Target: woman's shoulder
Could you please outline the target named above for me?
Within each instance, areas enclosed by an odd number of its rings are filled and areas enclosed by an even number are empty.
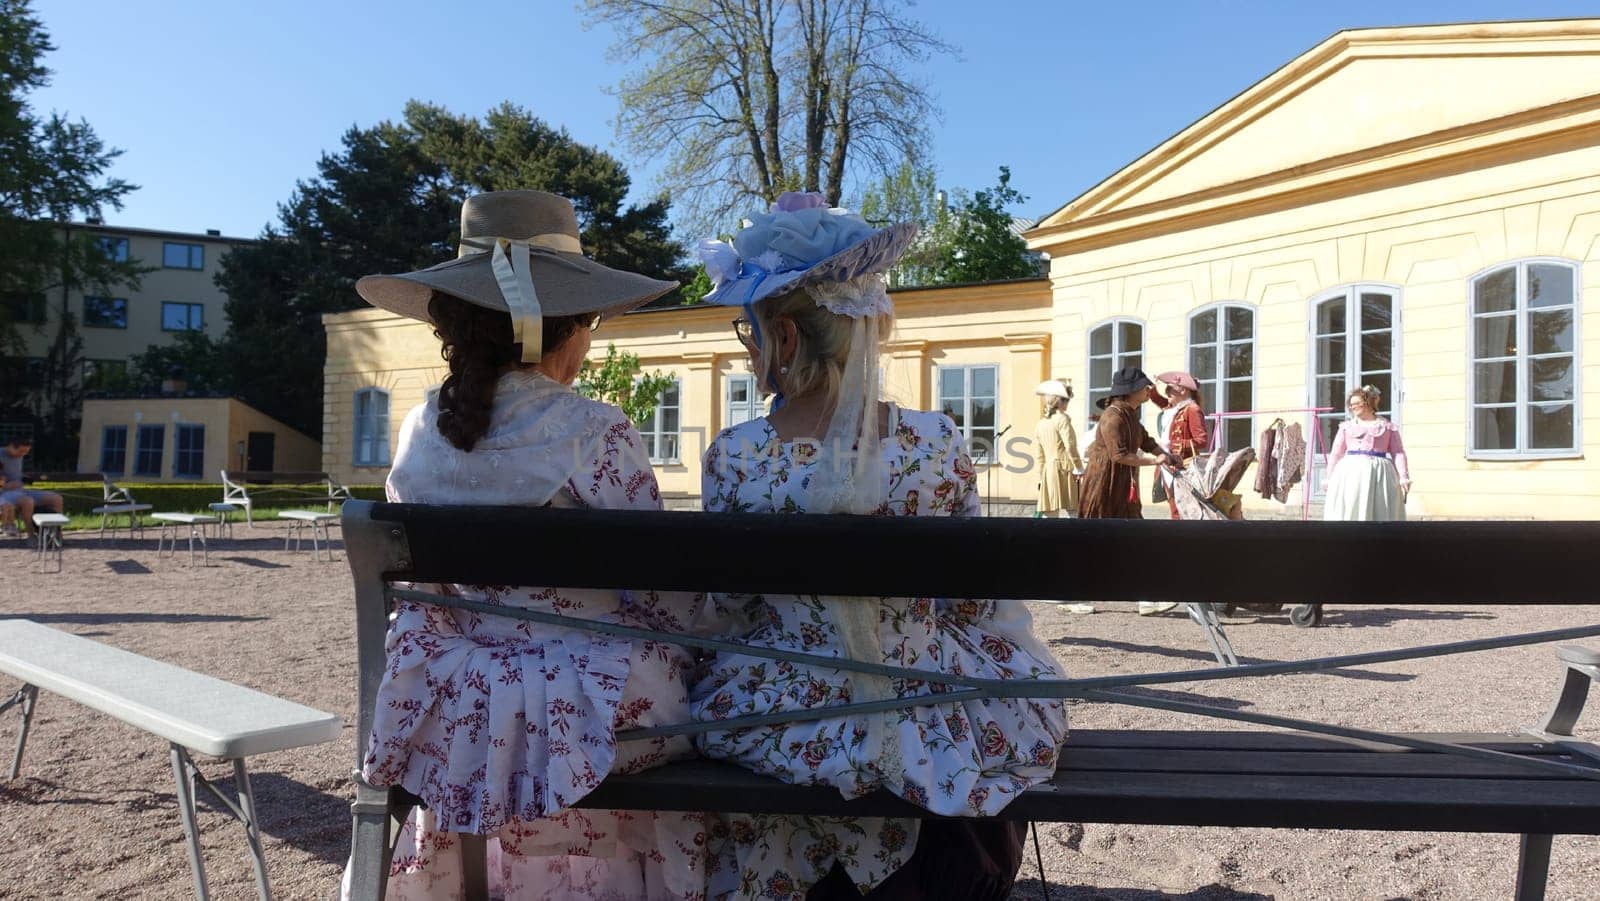
[[[713,443],[718,445],[763,444],[772,436],[773,430],[765,417],[759,417],[722,429],[716,436]]]
[[[944,446],[960,437],[960,431],[950,416],[942,412],[935,411],[898,408],[898,415],[895,424],[895,431],[902,443],[923,443]]]

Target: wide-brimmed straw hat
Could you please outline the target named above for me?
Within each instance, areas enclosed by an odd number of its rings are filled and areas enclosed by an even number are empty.
[[[915,223],[900,223],[877,229],[849,210],[829,207],[823,195],[813,192],[787,192],[774,201],[769,212],[754,214],[732,242],[703,241],[698,249],[714,287],[703,299],[704,303],[725,306],[748,306],[766,298],[811,285],[846,282],[866,275],[885,272],[904,254],[917,234]]]
[[[544,191],[510,190],[468,196],[462,205],[459,258],[418,271],[363,277],[355,289],[369,303],[414,319],[430,322],[427,308],[432,292],[437,291],[484,308],[507,311],[513,320],[517,340],[524,342],[524,357],[537,359],[538,346],[526,329],[538,330],[538,319],[598,312],[605,316],[617,315],[668,293],[678,284],[607,267],[583,256],[576,215],[568,199]]]

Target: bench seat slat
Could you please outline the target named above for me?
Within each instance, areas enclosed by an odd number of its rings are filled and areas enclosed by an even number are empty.
[[[1211,730],[1164,730],[1076,729],[1071,732],[1066,749],[1103,748],[1193,750],[1302,751],[1348,752],[1354,749],[1402,754],[1425,754],[1429,752],[1360,739],[1289,732],[1245,729],[1233,731]],[[1533,736],[1510,733],[1495,735],[1482,733],[1438,732],[1413,732],[1410,737],[1444,743],[1466,743],[1480,748],[1524,754],[1560,754],[1560,748]]]
[[[23,619],[0,620],[0,671],[48,691],[108,714],[192,750],[222,758],[238,758],[329,741],[337,738],[342,727],[341,717]]]
[[[1600,834],[1600,782],[1401,777],[1384,778],[1290,775],[1208,775],[1060,770],[1054,781],[1030,790],[1009,804],[999,818],[1062,822],[1490,832],[1509,833]],[[718,810],[839,816],[926,816],[926,812],[884,792],[846,802],[835,789],[790,785],[715,761],[686,761],[631,776],[611,776],[577,807],[679,810]]]
[[[1062,768],[1076,772],[1096,771],[1189,774],[1206,779],[1213,775],[1318,775],[1374,778],[1431,778],[1447,775],[1451,778],[1532,779],[1563,779],[1559,774],[1544,775],[1509,762],[1501,763],[1473,758],[1440,759],[1445,755],[1432,753],[1386,754],[1367,752],[1306,752],[1258,751],[1247,754],[1231,751],[1095,749],[1075,748],[1069,744],[1062,752]],[[1588,762],[1573,754],[1554,753],[1535,755],[1542,760],[1582,765]]]

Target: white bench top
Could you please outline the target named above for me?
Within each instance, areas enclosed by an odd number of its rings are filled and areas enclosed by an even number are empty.
[[[54,513],[36,513],[31,515],[33,521],[37,526],[58,525],[63,525],[70,522],[70,518],[66,515]]]
[[[309,521],[333,520],[340,518],[340,514],[317,511],[295,510],[288,510],[277,513],[280,518]]]
[[[219,502],[217,503],[211,503],[207,506],[213,511],[226,512],[231,512],[237,509],[236,504],[228,502]]]
[[[170,513],[152,513],[151,520],[190,524],[215,523],[219,521],[218,516],[207,514],[202,514],[169,512]]]
[[[39,687],[115,717],[189,749],[220,758],[236,758],[336,740],[342,728],[341,717],[23,619],[0,620],[0,671]]]
[[[153,509],[153,505],[141,503],[133,503],[131,504],[119,504],[107,505],[93,508],[91,512],[96,513],[108,513],[139,512]]]

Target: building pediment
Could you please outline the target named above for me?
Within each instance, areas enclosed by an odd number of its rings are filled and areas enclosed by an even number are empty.
[[[1343,182],[1350,190],[1371,187],[1373,179],[1474,153],[1481,164],[1499,152],[1526,152],[1531,141],[1600,124],[1600,19],[1371,29],[1341,32],[1276,71],[1049,216],[1026,235],[1031,249],[1048,250],[1080,238],[1160,220],[1174,222],[1202,212],[1213,216],[1233,205],[1245,210],[1277,196],[1326,194]]]

